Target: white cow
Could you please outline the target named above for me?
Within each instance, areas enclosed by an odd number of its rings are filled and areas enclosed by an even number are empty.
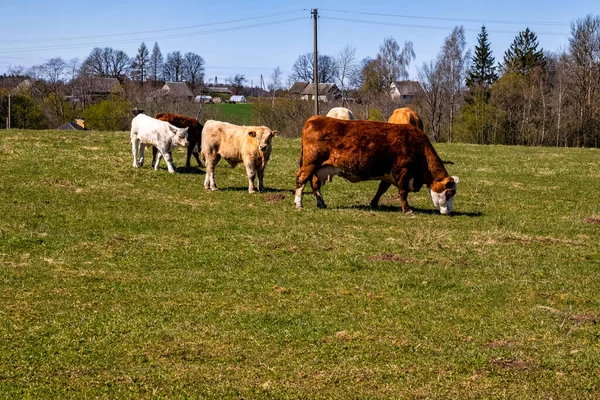
[[[334,107],[328,112],[326,116],[329,117],[344,120],[356,120],[356,119],[352,111],[346,108],[342,107]]]
[[[265,167],[270,157],[272,148],[271,139],[278,133],[264,126],[239,126],[224,122],[209,120],[204,125],[201,142],[201,150],[206,163],[206,172],[204,185],[206,190],[217,190],[214,175],[214,168],[222,156],[233,168],[242,161],[246,169],[249,182],[248,192],[254,194],[257,190],[254,184],[254,178],[258,176],[258,191],[264,191],[264,184],[263,180]]]
[[[152,118],[144,114],[139,114],[132,120],[131,133],[131,138],[134,167],[141,167],[144,162],[144,151],[145,145],[153,146],[158,149],[158,156],[154,168],[158,170],[161,156],[165,158],[169,172],[174,174],[175,170],[171,155],[172,149],[177,145],[188,147],[187,134],[188,128],[178,128],[172,125],[167,122]],[[138,163],[138,148],[140,157]]]

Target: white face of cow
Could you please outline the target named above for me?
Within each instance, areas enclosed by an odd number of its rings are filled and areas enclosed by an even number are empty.
[[[258,127],[247,132],[249,136],[256,139],[259,151],[263,153],[270,149],[271,149],[271,141],[273,136],[276,136],[277,131],[272,131],[266,127]]]
[[[452,176],[441,182],[434,182],[428,189],[430,195],[434,206],[439,209],[441,214],[447,214],[451,213],[453,204],[454,197],[456,193],[457,184],[460,179],[456,176]]]
[[[176,144],[180,146],[188,147],[189,143],[187,139],[188,135],[188,128],[178,128],[171,126],[169,128],[174,135],[174,139]]]

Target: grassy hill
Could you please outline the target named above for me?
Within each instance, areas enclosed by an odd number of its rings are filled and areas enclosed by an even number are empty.
[[[416,213],[404,216],[391,189],[382,199],[380,210],[367,207],[378,183],[353,184],[337,177],[322,190],[329,209],[319,210],[307,189],[303,212],[294,210],[293,192],[300,140],[275,138],[273,155],[265,176],[268,193],[248,195],[244,169],[220,163],[215,173],[220,192],[203,190],[204,169],[190,168],[170,176],[165,169],[133,168],[128,132],[1,131],[0,136],[0,331],[0,398],[437,398],[596,398],[600,390],[600,314],[600,202],[600,152],[591,149],[539,148],[436,144],[451,174],[460,176],[453,217],[435,213],[425,190],[408,196]],[[174,151],[175,165],[184,166],[184,151]]]

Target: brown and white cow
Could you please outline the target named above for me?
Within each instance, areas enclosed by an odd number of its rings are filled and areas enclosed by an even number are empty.
[[[296,186],[295,201],[297,208],[302,209],[302,192],[306,183],[310,181],[319,208],[326,207],[320,191],[321,186],[336,174],[354,183],[367,180],[381,180],[379,188],[371,202],[371,207],[376,207],[381,197],[391,185],[398,187],[403,212],[412,212],[407,200],[408,191],[419,191],[423,184],[427,186],[434,205],[443,214],[451,213],[458,178],[449,176],[441,160],[426,135],[418,129],[410,125],[361,120],[347,121],[317,116],[309,119],[304,125],[302,138],[300,164],[296,177]]]
[[[154,166],[155,170],[158,170],[161,155],[165,158],[169,172],[174,174],[175,170],[171,155],[172,150],[176,145],[185,146],[189,146],[187,139],[187,128],[183,129],[175,127],[167,122],[158,120],[143,114],[138,114],[132,121],[130,134],[132,146],[133,159],[133,167],[139,167],[143,166],[144,160],[144,151],[145,145],[150,145],[155,147],[159,150],[158,158]],[[138,148],[140,158],[138,162]]]
[[[343,107],[334,107],[328,112],[326,116],[328,117],[340,119],[345,120],[356,120],[356,119],[352,111],[347,108]]]
[[[264,191],[264,171],[272,151],[272,137],[276,135],[277,131],[271,131],[267,126],[240,126],[213,120],[208,120],[204,126],[201,144],[202,153],[206,163],[205,190],[217,190],[214,175],[214,168],[222,156],[233,168],[242,161],[246,169],[249,185],[248,191],[254,194],[257,190],[253,180],[258,176],[258,191]]]
[[[424,131],[423,123],[420,117],[417,112],[408,107],[403,107],[395,110],[388,120],[389,123],[404,124],[409,124],[414,126]]]
[[[203,126],[195,118],[191,118],[180,114],[174,114],[160,113],[155,116],[156,119],[170,123],[170,124],[179,128],[187,128],[188,135],[187,137],[189,144],[187,151],[186,167],[190,168],[190,160],[192,153],[200,167],[202,166],[199,156],[199,151],[198,147],[200,146]],[[157,150],[155,147],[153,149],[153,164],[154,166]]]

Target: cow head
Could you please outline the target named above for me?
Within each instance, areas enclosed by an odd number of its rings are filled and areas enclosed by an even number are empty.
[[[453,204],[454,197],[456,193],[457,184],[459,180],[458,176],[449,176],[441,181],[435,181],[428,189],[434,206],[439,209],[441,214],[447,214],[451,213]]]
[[[256,139],[258,148],[261,153],[264,153],[271,149],[271,140],[274,135],[275,137],[278,131],[272,131],[266,127],[263,126],[259,127],[253,127],[249,129],[247,133],[251,137]]]
[[[174,126],[170,125],[169,128],[171,132],[174,136],[174,140],[175,144],[186,147],[190,146],[189,145],[189,143],[187,139],[188,135],[188,128],[178,128]]]

